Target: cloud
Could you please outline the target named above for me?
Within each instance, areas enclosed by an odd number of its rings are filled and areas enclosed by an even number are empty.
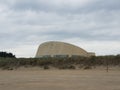
[[[21,0],[14,2],[14,3],[12,7],[13,8],[15,8],[17,10],[21,10],[30,9],[34,10],[49,11],[47,12],[52,11],[54,11],[59,10],[64,11],[64,10],[69,8],[70,9],[71,9],[84,6],[85,5],[92,1],[95,1],[93,0],[83,0],[85,1],[81,0],[73,0],[75,1],[71,0],[50,0],[52,1],[48,0],[43,1],[45,0],[33,0],[35,1],[30,0],[26,0],[26,1],[23,0],[19,1]]]
[[[94,12],[103,10],[108,11],[115,10],[119,10],[120,6],[119,5],[120,1],[118,0],[112,0],[108,1],[108,0],[107,1],[101,0],[33,0],[35,1],[29,0],[13,0],[13,1],[11,4],[9,1],[9,7],[14,10],[18,11],[23,10],[23,11],[28,10],[36,11],[51,12],[60,14],[64,15],[63,14],[67,15],[66,14],[86,13]]]
[[[91,50],[91,47],[98,55],[105,54],[115,54],[120,53],[119,49],[120,43],[119,44],[120,38],[119,39],[120,33],[119,31],[120,27],[120,1],[118,0],[111,0],[107,1],[101,0],[0,0],[0,39],[1,43],[0,50],[4,50],[14,52],[18,57],[22,57],[24,56],[29,57],[34,56],[33,52],[34,53],[39,44],[45,41],[53,40],[58,41],[63,41],[71,43],[76,44],[88,50]],[[79,42],[81,43],[77,43],[77,41]],[[98,48],[101,47],[101,49]]]

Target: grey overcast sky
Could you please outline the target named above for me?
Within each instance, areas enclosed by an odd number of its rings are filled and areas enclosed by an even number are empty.
[[[36,53],[37,49],[39,45],[40,44],[47,41],[58,41],[67,42],[81,47],[88,51],[96,52],[97,55],[101,55],[120,54],[120,0],[0,0],[0,51],[6,51],[14,53],[17,57],[34,57]]]

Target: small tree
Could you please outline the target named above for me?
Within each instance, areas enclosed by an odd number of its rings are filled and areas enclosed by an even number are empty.
[[[14,57],[16,56],[11,53],[4,52],[0,52],[0,57],[4,57],[7,58],[5,57],[16,58]]]

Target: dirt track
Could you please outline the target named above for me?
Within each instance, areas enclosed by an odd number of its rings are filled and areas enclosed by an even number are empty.
[[[0,90],[120,90],[120,71],[109,71],[108,74],[105,70],[99,71],[101,70],[31,70],[26,70],[8,71],[4,71],[0,70]]]

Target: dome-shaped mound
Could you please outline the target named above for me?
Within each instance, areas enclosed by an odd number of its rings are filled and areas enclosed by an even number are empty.
[[[59,56],[70,56],[68,57],[75,56],[83,56],[88,57],[92,55],[93,57],[94,53],[89,53],[83,49],[77,46],[67,43],[61,42],[52,41],[50,42],[46,42],[40,45],[37,52],[36,56],[37,58],[40,57],[48,56],[52,57]]]

